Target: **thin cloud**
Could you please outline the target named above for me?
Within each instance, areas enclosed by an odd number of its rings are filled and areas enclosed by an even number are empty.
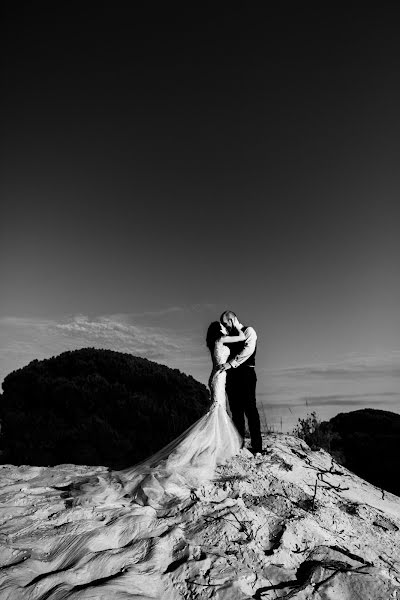
[[[391,403],[400,405],[400,393],[391,391],[381,391],[377,392],[372,392],[350,393],[338,394],[310,395],[296,396],[289,402],[281,402],[278,400],[275,402],[271,402],[271,406],[276,404],[289,406],[318,405],[351,404],[363,404],[368,399],[372,398],[377,402]],[[271,399],[277,396],[277,394],[268,391],[258,393],[258,397],[263,397]]]
[[[352,356],[341,362],[319,364],[303,365],[263,371],[264,388],[258,392],[262,405],[284,412],[293,409],[297,414],[300,408],[304,411],[316,409],[322,414],[332,416],[340,410],[373,407],[400,412],[400,352],[395,351],[375,356]]]
[[[182,342],[169,331],[154,327],[130,325],[125,324],[105,316],[90,319],[82,314],[64,323],[49,323],[49,328],[55,332],[86,344],[93,344],[104,343],[107,347],[111,344],[118,347],[119,351],[154,353],[161,355],[170,351],[182,349]]]
[[[359,380],[360,377],[369,377],[373,378],[382,376],[387,377],[400,377],[400,352],[394,351],[383,356],[375,357],[362,357],[350,359],[341,363],[332,363],[309,365],[302,365],[272,370],[266,370],[264,371],[274,377],[292,377],[297,379],[314,378],[318,378],[335,380],[354,379]]]
[[[217,312],[217,305],[210,303],[197,304],[182,306],[174,306],[163,308],[156,310],[117,314],[111,316],[124,320],[139,319],[148,317],[153,318],[161,318],[176,315],[187,315],[191,313],[212,312],[210,311]]]
[[[138,312],[126,313],[119,316],[126,318],[131,317],[129,318],[153,317],[162,317],[168,315],[184,312],[187,310],[183,307],[179,306],[173,306],[157,310],[149,311]]]
[[[51,319],[20,318],[12,317],[0,319],[0,357],[1,363],[0,380],[8,373],[29,363],[34,359],[42,359],[51,357],[65,351],[86,347],[104,348],[140,356],[180,369],[195,376],[209,369],[209,359],[204,345],[199,345],[195,335],[177,331],[172,328],[130,323],[112,316],[105,315],[91,318],[85,315],[78,315],[59,320]]]
[[[324,396],[307,396],[300,398],[294,405],[300,406],[303,405],[315,407],[318,406],[327,406],[342,405],[351,406],[386,404],[400,405],[400,394],[395,392],[382,392],[380,393],[371,393],[339,394],[332,394]]]

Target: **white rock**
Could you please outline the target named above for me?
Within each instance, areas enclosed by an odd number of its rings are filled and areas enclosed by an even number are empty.
[[[307,600],[315,590],[323,597],[338,600],[360,597],[381,600],[400,597],[400,499],[369,484],[338,464],[331,474],[332,459],[326,452],[312,452],[302,441],[290,436],[271,433],[264,441],[270,453],[253,455],[244,449],[217,473],[216,480],[197,489],[195,501],[171,512],[169,516],[158,515],[154,509],[117,501],[89,508],[68,506],[57,487],[67,486],[79,476],[97,475],[104,481],[107,476],[107,468],[64,465],[52,468],[2,465],[0,517],[0,600],[40,600],[58,598],[65,600],[156,598],[164,600],[214,598],[221,600],[245,600],[253,597],[280,598],[291,592],[291,598]]]

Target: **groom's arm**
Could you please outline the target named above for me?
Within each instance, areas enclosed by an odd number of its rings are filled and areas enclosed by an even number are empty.
[[[257,335],[255,331],[252,327],[248,327],[244,333],[245,337],[244,347],[242,351],[232,360],[228,361],[231,367],[235,368],[239,366],[244,362],[254,353],[256,346],[257,339]]]

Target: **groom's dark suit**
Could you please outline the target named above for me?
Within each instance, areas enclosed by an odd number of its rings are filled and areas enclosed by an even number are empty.
[[[255,371],[256,342],[257,338],[256,333],[252,327],[243,326],[242,330],[246,337],[245,341],[231,344],[229,346],[231,352],[228,361],[232,368],[227,369],[226,390],[233,421],[241,436],[244,438],[245,430],[245,415],[246,415],[250,432],[252,447],[254,451],[262,451],[262,442],[260,428],[260,419],[256,404],[256,385],[257,379]]]

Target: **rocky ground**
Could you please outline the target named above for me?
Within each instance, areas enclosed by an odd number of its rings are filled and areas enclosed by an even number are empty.
[[[265,454],[253,456],[246,449],[219,470],[214,481],[193,492],[191,499],[164,514],[157,513],[153,508],[134,505],[126,498],[93,507],[73,506],[70,483],[82,476],[107,478],[107,468],[63,465],[54,468],[1,465],[0,512],[0,600],[162,599],[166,600],[214,598],[220,600],[271,599],[280,598],[338,600],[386,600],[400,598],[400,499],[366,482],[333,461],[330,455],[322,451],[313,452],[300,440],[283,434],[271,434],[264,438]]]

